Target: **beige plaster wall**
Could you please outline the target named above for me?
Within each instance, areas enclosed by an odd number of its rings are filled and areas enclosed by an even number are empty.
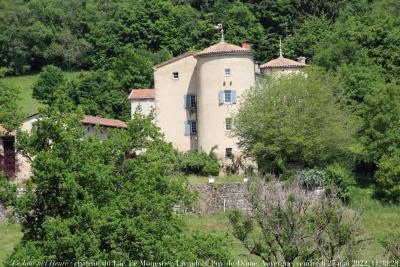
[[[279,77],[291,74],[295,74],[300,73],[300,72],[302,68],[275,68],[271,69],[264,69],[263,68],[262,73],[267,75],[271,75],[276,78],[280,78]]]
[[[134,114],[138,107],[139,105],[141,108],[141,114],[148,116],[151,112],[154,107],[155,107],[155,103],[154,99],[142,99],[140,100],[131,100],[131,116],[132,118]]]
[[[185,122],[189,120],[196,120],[196,114],[185,109],[184,104],[184,96],[190,94],[196,94],[197,85],[196,72],[196,64],[197,60],[192,56],[187,57],[179,60],[156,69],[154,73],[155,91],[156,123],[164,133],[167,141],[172,142],[177,149],[184,151],[197,149],[197,143],[196,136],[185,135]],[[172,78],[173,72],[179,72],[179,79],[175,80]]]
[[[252,55],[221,55],[217,56],[199,57],[198,62],[197,72],[199,79],[198,106],[198,139],[199,149],[208,152],[216,145],[219,147],[215,151],[220,158],[225,157],[225,148],[232,148],[233,154],[237,155],[241,154],[236,144],[238,139],[232,137],[230,132],[225,131],[225,118],[232,118],[236,112],[241,101],[240,97],[244,92],[255,84],[255,78],[254,63]],[[219,90],[236,90],[237,100],[237,104],[225,104],[219,105]],[[225,68],[231,68],[231,76],[226,77],[224,72]]]

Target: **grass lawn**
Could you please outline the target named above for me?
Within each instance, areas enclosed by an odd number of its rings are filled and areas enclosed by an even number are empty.
[[[256,262],[258,266],[262,266],[262,260],[258,257],[250,254],[240,242],[233,235],[226,214],[222,213],[214,215],[188,215],[184,216],[185,224],[185,232],[190,233],[195,231],[206,232],[211,233],[223,238],[227,241],[228,249],[232,256],[231,261],[237,262],[239,260],[245,262]]]
[[[32,75],[27,75],[23,76],[11,77],[2,78],[2,81],[7,85],[19,88],[21,93],[20,107],[25,114],[29,115],[33,114],[37,112],[40,106],[39,102],[32,98],[32,88],[38,78],[39,74]],[[81,72],[65,72],[65,77],[68,79],[73,79],[77,77]]]
[[[368,234],[375,238],[375,240],[371,241],[360,254],[360,259],[365,259],[369,260],[382,259],[384,250],[378,241],[384,239],[387,235],[395,233],[400,233],[400,206],[390,205],[384,205],[379,201],[372,198],[373,190],[368,188],[351,188],[352,204],[352,208],[362,210],[363,214],[362,215],[361,220]]]
[[[3,266],[5,260],[10,254],[13,250],[14,246],[18,243],[22,235],[22,234],[20,230],[20,226],[18,224],[4,223],[0,223],[0,267]]]
[[[215,184],[229,183],[238,182],[243,182],[244,176],[242,175],[230,175],[228,176],[223,176],[215,177]],[[209,177],[197,176],[189,176],[188,179],[190,184],[207,184],[209,180]]]

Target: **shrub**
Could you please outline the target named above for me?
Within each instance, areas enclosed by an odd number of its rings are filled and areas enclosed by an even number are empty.
[[[305,189],[310,190],[311,190],[315,189],[324,185],[325,176],[325,172],[320,170],[312,169],[308,169],[310,170],[305,170],[301,171],[296,175],[295,179],[299,184],[299,185]]]
[[[400,233],[398,233],[394,235],[393,234],[386,236],[386,238],[385,239],[381,241],[381,243],[385,249],[385,256],[388,257],[389,261],[400,261]]]
[[[394,155],[392,156],[384,156],[379,162],[378,166],[378,170],[375,175],[376,180],[375,195],[380,198],[388,202],[399,203],[400,201],[400,155]]]
[[[204,152],[198,152],[188,151],[190,152],[180,153],[178,157],[178,170],[186,174],[193,174],[205,176],[209,176],[212,175],[217,176],[219,173],[219,167],[218,160],[213,151],[208,154]]]
[[[335,163],[328,166],[325,171],[326,174],[324,184],[327,190],[334,190],[338,197],[344,202],[348,202],[350,198],[349,191],[349,186],[355,183],[355,180],[351,172],[347,169],[339,164]]]
[[[63,71],[58,67],[51,65],[47,65],[49,66],[44,67],[41,72],[37,81],[33,88],[33,97],[38,100],[44,103],[49,104],[55,100],[57,93],[61,90],[65,83],[65,79]]]
[[[0,174],[0,204],[4,206],[10,206],[15,205],[16,201],[16,185],[12,184],[11,184],[7,181],[5,176],[1,173]]]

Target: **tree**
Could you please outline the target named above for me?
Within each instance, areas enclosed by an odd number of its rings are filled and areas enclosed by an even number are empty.
[[[363,111],[362,115],[363,119],[363,127],[359,139],[364,148],[364,162],[369,162],[376,165],[384,155],[390,156],[391,154],[399,152],[398,140],[400,140],[399,131],[400,126],[399,122],[400,116],[400,88],[397,84],[391,83],[389,84],[383,84],[376,88],[371,94],[366,96],[364,100]]]
[[[343,160],[349,153],[357,127],[354,118],[341,107],[339,96],[334,95],[335,82],[328,76],[315,70],[305,74],[291,75],[277,79],[264,79],[254,88],[248,91],[242,100],[238,113],[234,120],[234,133],[239,139],[239,145],[247,155],[255,158],[261,171],[265,172],[279,169],[278,162],[302,164],[307,167],[322,166],[338,160]]]
[[[352,260],[361,246],[367,239],[363,237],[363,230],[360,226],[360,219],[358,214],[349,212],[342,206],[341,202],[331,196],[320,199],[314,203],[303,196],[295,195],[297,188],[293,185],[285,186],[286,190],[282,189],[281,185],[274,183],[267,183],[256,177],[250,182],[250,200],[253,207],[251,216],[235,211],[228,216],[233,227],[233,234],[251,253],[260,257],[266,262],[286,262],[291,265],[295,262],[303,262],[319,260],[324,260],[333,264],[338,260]]]
[[[112,66],[112,72],[114,73],[115,77],[120,83],[126,93],[128,93],[134,88],[150,88],[153,83],[153,65],[151,60],[138,53],[131,48],[126,48],[122,55],[115,59]]]
[[[127,94],[119,81],[118,81],[113,73],[109,71],[100,70],[82,74],[80,75],[76,81],[73,81],[67,84],[65,94],[70,98],[74,105],[81,107],[86,115],[91,115],[95,116],[100,115],[106,117],[116,118],[124,120],[128,120],[130,117],[130,108],[129,103],[126,98]]]
[[[13,261],[31,260],[35,261],[52,260],[72,265],[79,260],[93,261],[114,260],[125,263],[143,260],[154,261],[197,260],[206,266],[210,260],[226,260],[228,255],[224,250],[224,241],[207,234],[184,235],[178,209],[174,212],[174,207],[184,207],[193,201],[194,194],[187,190],[185,178],[171,175],[176,153],[171,144],[166,143],[150,119],[137,114],[129,124],[129,130],[112,130],[110,138],[102,141],[98,136],[86,136],[86,130],[79,125],[83,113],[73,109],[68,112],[61,112],[58,107],[70,106],[60,102],[44,111],[42,119],[35,124],[30,136],[22,136],[20,148],[33,156],[33,175],[32,180],[36,191],[29,191],[18,201],[17,210],[22,217],[23,239],[9,259],[5,266],[11,266]],[[139,150],[143,152],[139,157],[134,152]],[[214,245],[221,247],[214,251]],[[139,134],[136,129],[141,129]]]
[[[287,51],[284,50],[284,52],[288,57],[294,58],[300,56],[305,56],[311,62],[316,50],[321,40],[323,40],[329,32],[332,26],[330,21],[324,16],[318,17],[314,16],[306,19],[300,26],[294,29],[294,35],[288,36],[284,42],[285,47]]]
[[[400,170],[399,166],[400,160],[400,156],[396,153],[391,156],[383,156],[379,162],[377,171],[375,175],[376,179],[376,183],[375,194],[379,197],[389,202],[396,203],[400,203]]]
[[[32,94],[34,98],[46,104],[52,104],[57,96],[58,93],[62,92],[66,83],[66,80],[63,71],[59,68],[53,65],[49,65],[44,67],[41,72],[37,81],[33,88],[33,92]]]
[[[23,114],[18,107],[19,105],[19,91],[17,88],[11,87],[7,85],[2,81],[0,81],[0,123],[6,130],[11,131],[17,129],[20,125],[23,119]],[[6,134],[5,132],[1,134]]]
[[[17,189],[16,185],[9,183],[7,178],[0,170],[0,205],[5,206],[3,207],[14,206],[16,203],[17,196],[16,191]]]

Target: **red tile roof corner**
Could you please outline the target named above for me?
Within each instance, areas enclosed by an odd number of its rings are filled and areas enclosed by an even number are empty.
[[[286,58],[282,56],[279,56],[278,58],[271,60],[267,62],[260,66],[261,69],[280,68],[302,68],[308,65],[304,64],[294,60],[293,60]]]
[[[217,54],[232,54],[230,53],[237,54],[250,54],[252,53],[249,46],[247,47],[244,48],[236,45],[230,44],[223,42],[219,43],[211,46],[203,50],[195,55],[196,57]]]
[[[93,116],[85,115],[83,119],[82,118],[81,123],[89,125],[97,125],[114,128],[121,128],[126,129],[129,127],[128,126],[125,122],[118,120],[114,119],[110,119],[104,118],[97,116]]]
[[[154,99],[155,97],[155,90],[153,89],[133,89],[128,97],[129,100],[140,99]]]

